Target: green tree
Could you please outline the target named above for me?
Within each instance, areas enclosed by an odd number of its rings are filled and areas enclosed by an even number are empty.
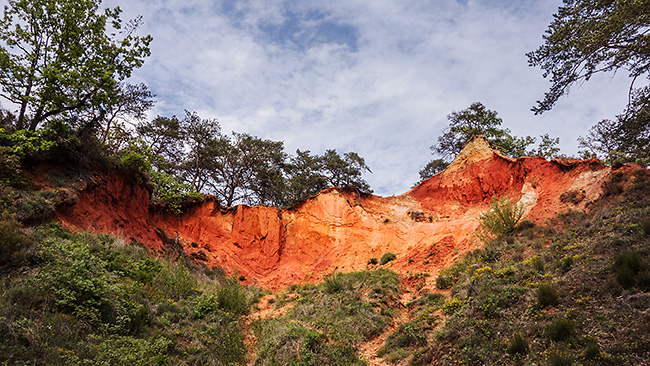
[[[474,102],[465,110],[452,112],[447,117],[450,122],[448,127],[442,135],[438,137],[437,144],[431,146],[432,153],[442,157],[431,161],[419,172],[420,180],[415,185],[431,177],[447,168],[451,161],[459,154],[470,139],[477,135],[484,135],[488,140],[493,148],[512,158],[517,158],[523,156],[542,156],[548,159],[559,157],[559,138],[552,138],[547,134],[540,136],[541,140],[537,149],[526,150],[536,142],[536,138],[529,136],[521,137],[513,136],[508,128],[500,128],[503,121],[498,116],[497,112],[487,109],[481,102]]]
[[[311,155],[309,150],[302,151],[297,149],[296,155],[291,157],[289,163],[285,165],[284,169],[287,175],[287,180],[285,192],[285,205],[290,205],[302,201],[311,196],[316,194],[328,186],[326,177],[321,174],[322,163],[321,158],[317,155]]]
[[[585,157],[597,157],[609,164],[616,162],[631,163],[637,163],[646,167],[650,162],[650,87],[643,87],[634,92],[631,103],[623,114],[617,116],[615,120],[602,120],[592,127],[587,136],[579,138],[580,153]]]
[[[201,119],[196,112],[185,111],[186,115],[181,122],[183,126],[186,155],[181,167],[185,182],[193,186],[197,192],[201,192],[205,190],[207,184],[210,179],[210,175],[214,167],[212,159],[214,152],[213,145],[218,143],[222,138],[220,126],[216,119]]]
[[[145,142],[147,146],[151,148],[153,154],[160,156],[165,159],[157,163],[153,163],[157,170],[161,170],[171,174],[177,173],[180,165],[184,159],[185,131],[183,124],[176,116],[168,117],[158,116],[150,121],[144,121],[138,124],[135,129],[137,136]]]
[[[325,178],[329,185],[336,187],[352,188],[365,193],[372,193],[370,186],[362,177],[363,172],[372,172],[366,164],[364,159],[355,152],[346,152],[342,158],[335,150],[328,149],[321,158],[321,173]]]
[[[124,130],[120,122],[133,121],[144,121],[146,117],[146,112],[153,107],[154,103],[153,99],[153,95],[144,83],[136,84],[122,83],[118,84],[116,88],[109,92],[105,104],[100,106],[93,106],[92,115],[92,119],[98,119],[102,120],[104,124],[101,139],[102,143],[106,143],[109,133],[113,129],[120,129]]]
[[[33,131],[42,122],[54,117],[89,111],[96,107],[108,104],[119,82],[129,77],[134,69],[140,67],[149,53],[150,36],[139,37],[134,34],[141,22],[140,18],[125,24],[120,20],[120,8],[99,10],[100,0],[8,0],[0,25],[0,96],[19,106],[16,129],[28,128]],[[98,124],[100,120],[92,120],[91,124]],[[103,114],[96,118],[104,118]]]
[[[544,44],[534,51],[527,54],[530,65],[544,69],[544,78],[550,78],[551,84],[550,90],[545,94],[544,99],[538,102],[533,111],[538,114],[551,109],[560,97],[568,93],[570,87],[588,80],[596,73],[626,70],[631,78],[630,90],[634,89],[634,84],[637,78],[650,76],[650,34],[648,30],[650,23],[650,1],[574,0],[564,0],[564,6],[560,7],[544,36]]]
[[[444,161],[448,161],[452,160],[461,152],[465,145],[473,136],[480,135],[484,135],[493,146],[499,149],[506,155],[513,157],[518,157],[526,154],[526,148],[536,140],[529,136],[523,138],[512,136],[510,130],[501,128],[502,119],[498,117],[497,112],[486,108],[481,102],[474,102],[467,109],[460,111],[455,111],[447,116],[450,123],[445,132],[439,137],[436,145],[431,146],[432,151],[442,157]]]
[[[250,204],[276,204],[281,201],[281,194],[284,181],[282,177],[282,166],[286,158],[282,141],[264,140],[246,133],[233,133],[232,139],[225,136],[212,142],[207,149],[211,168],[209,181],[210,191],[216,194],[224,205],[229,206],[240,202]]]
[[[418,183],[428,179],[447,168],[449,164],[441,159],[433,159],[421,170],[419,171],[420,179]]]

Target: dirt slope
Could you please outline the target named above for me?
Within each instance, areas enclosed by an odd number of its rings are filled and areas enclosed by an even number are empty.
[[[244,275],[247,282],[269,289],[278,289],[290,284],[316,281],[332,271],[350,271],[366,269],[370,258],[379,258],[386,252],[396,253],[397,259],[386,266],[399,273],[426,271],[433,273],[476,245],[472,235],[478,226],[478,214],[488,208],[492,196],[508,196],[527,205],[527,218],[540,223],[567,209],[582,209],[602,194],[602,185],[611,171],[596,160],[548,161],[542,158],[509,159],[490,149],[486,139],[478,137],[472,140],[447,169],[404,194],[392,197],[365,196],[335,188],[325,190],[296,207],[284,210],[273,207],[255,207],[241,206],[225,209],[212,199],[190,207],[179,217],[149,207],[150,191],[133,178],[114,174],[98,175],[81,190],[76,204],[59,208],[56,218],[69,229],[106,232],[142,242],[154,251],[161,251],[170,243],[177,242],[187,253],[209,265],[222,267],[229,273]],[[161,228],[171,240],[163,244]]]

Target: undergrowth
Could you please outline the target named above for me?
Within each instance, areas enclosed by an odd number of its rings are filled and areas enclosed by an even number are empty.
[[[106,365],[222,365],[242,363],[245,356],[244,337],[241,326],[241,316],[248,311],[251,300],[250,292],[243,288],[236,280],[216,275],[208,276],[191,264],[154,258],[144,249],[132,243],[125,243],[107,235],[71,234],[56,224],[43,224],[23,235],[38,243],[30,262],[24,262],[23,271],[14,270],[0,279],[0,346],[0,364]]]
[[[405,358],[410,365],[487,365],[644,365],[650,357],[650,316],[647,310],[650,306],[650,239],[647,234],[650,215],[650,187],[646,175],[636,174],[618,196],[610,195],[591,205],[589,214],[571,211],[559,215],[552,225],[565,230],[558,232],[549,227],[532,225],[524,221],[512,232],[496,236],[486,243],[485,248],[468,253],[462,260],[440,271],[436,282],[437,288],[449,290],[449,298],[430,305],[410,308],[409,321],[390,335],[379,353],[390,363]]]
[[[366,363],[359,356],[357,346],[381,334],[390,323],[399,298],[399,279],[396,273],[383,269],[372,271],[357,272],[344,274],[340,273],[331,274],[319,285],[294,286],[286,291],[293,293],[293,308],[280,318],[260,320],[254,323],[253,327],[257,338],[257,356],[256,365],[362,365]]]

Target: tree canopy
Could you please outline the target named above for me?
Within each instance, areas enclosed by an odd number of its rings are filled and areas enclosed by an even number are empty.
[[[152,36],[141,37],[134,34],[141,23],[141,18],[123,24],[120,18],[121,9],[117,8],[100,11],[99,6],[102,0],[9,0],[0,23],[0,96],[19,106],[16,125],[17,129],[28,128],[33,131],[42,122],[55,117],[63,116],[68,117],[81,114],[92,115],[91,124],[99,124],[114,108],[115,104],[124,101],[116,97],[120,90],[118,83],[129,77],[134,69],[140,67],[150,53],[149,46]]]
[[[631,81],[630,90],[634,88],[635,81],[640,77],[648,78],[650,69],[650,0],[630,1],[591,0],[564,0],[564,6],[560,7],[544,36],[544,44],[534,51],[527,54],[530,66],[537,66],[544,70],[544,78],[550,77],[551,88],[533,109],[537,114],[551,109],[558,99],[567,93],[572,85],[588,80],[596,73],[616,71],[620,69],[628,71]]]
[[[540,67],[544,72],[543,77],[550,78],[551,88],[532,110],[537,114],[550,110],[560,97],[567,94],[572,86],[587,81],[595,74],[622,71],[627,72],[630,79],[628,102],[624,112],[613,120],[603,120],[594,125],[586,137],[579,137],[581,151],[585,157],[596,156],[610,163],[614,161],[635,162],[646,165],[650,162],[650,152],[647,148],[650,134],[650,120],[647,115],[650,108],[650,92],[646,86],[636,86],[640,78],[645,78],[645,85],[650,78],[650,0],[626,1],[598,0],[564,0],[564,6],[560,7],[544,36],[544,44],[534,51],[527,54],[531,66]]]
[[[203,119],[195,112],[186,111],[183,118],[158,116],[150,121],[142,121],[136,128],[135,135],[119,154],[145,167],[141,169],[150,176],[154,184],[156,197],[175,197],[179,195],[201,193],[215,195],[225,207],[240,204],[254,204],[273,205],[283,207],[290,206],[309,197],[330,186],[353,188],[363,193],[372,191],[362,176],[364,172],[370,172],[363,158],[353,152],[346,153],[342,156],[334,150],[328,150],[321,156],[313,155],[308,151],[297,150],[295,157],[284,152],[284,142],[264,139],[245,133],[234,133],[230,136],[223,135],[217,119]],[[142,156],[137,160],[134,154],[142,150]]]
[[[465,145],[473,136],[484,134],[494,149],[500,150],[503,154],[513,158],[524,156],[542,156],[549,159],[558,157],[559,148],[555,145],[559,144],[559,138],[551,138],[548,134],[541,136],[541,140],[537,149],[527,149],[536,142],[536,138],[530,136],[520,137],[514,136],[508,128],[501,128],[502,121],[497,112],[489,109],[480,102],[474,102],[466,109],[459,111],[454,111],[447,116],[450,123],[442,135],[438,137],[437,144],[431,146],[432,153],[440,157],[431,161],[419,172],[421,182],[444,170],[455,157],[461,152]]]

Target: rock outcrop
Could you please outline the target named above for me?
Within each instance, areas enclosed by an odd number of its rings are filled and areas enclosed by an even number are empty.
[[[98,176],[81,190],[77,204],[60,208],[56,218],[69,229],[106,232],[143,243],[153,251],[162,251],[172,240],[198,261],[244,276],[247,282],[266,288],[277,289],[293,283],[316,281],[335,270],[344,272],[367,269],[369,258],[379,258],[389,251],[398,257],[387,266],[400,273],[428,271],[433,273],[462,254],[478,246],[473,234],[478,227],[478,215],[489,208],[492,196],[506,196],[527,206],[526,218],[539,223],[569,209],[584,210],[586,205],[601,196],[603,183],[612,170],[595,160],[546,160],[542,158],[507,158],[492,150],[484,138],[478,137],[469,142],[463,151],[447,169],[400,196],[380,197],[334,188],[330,188],[294,207],[283,210],[273,207],[250,207],[242,205],[225,209],[212,199],[192,206],[177,216],[149,208],[150,191],[134,179],[116,175]]]

